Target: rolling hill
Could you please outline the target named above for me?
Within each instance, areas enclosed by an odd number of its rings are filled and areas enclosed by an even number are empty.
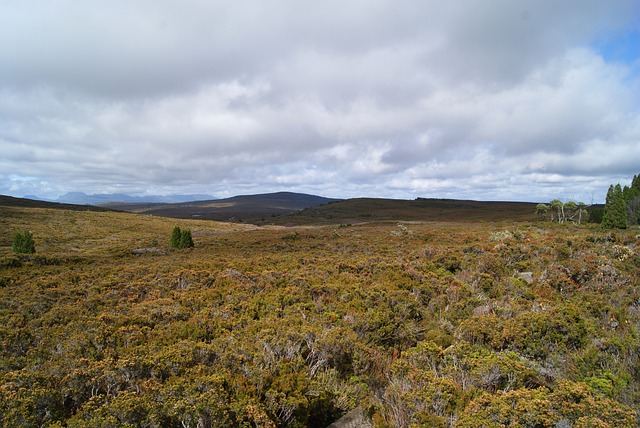
[[[362,223],[372,221],[496,221],[508,220],[525,221],[535,220],[535,203],[511,202],[487,202],[466,200],[434,199],[419,198],[415,200],[385,199],[379,198],[358,198],[343,200],[287,192],[268,194],[238,196],[226,199],[175,204],[150,204],[110,203],[102,206],[118,210],[174,218],[197,219],[283,225]]]
[[[110,208],[91,205],[85,205],[65,203],[52,202],[33,199],[12,197],[10,196],[0,195],[0,206],[32,208],[46,208],[67,210],[80,211],[96,211],[100,212],[115,211]]]
[[[293,214],[306,208],[315,207],[338,200],[312,195],[288,192],[278,192],[277,193],[250,195],[242,195],[224,199],[171,204],[119,203],[109,203],[101,206],[123,211],[174,218],[186,218],[256,223],[263,222],[278,216]]]
[[[0,206],[7,206],[102,211],[109,210],[122,211],[170,218],[211,220],[262,225],[270,224],[283,226],[337,224],[352,224],[376,221],[436,221],[440,222],[511,221],[531,221],[536,219],[535,209],[537,204],[526,202],[484,201],[420,198],[413,200],[370,198],[356,198],[343,200],[290,192],[278,192],[269,194],[241,195],[225,199],[198,201],[183,203],[138,203],[124,202],[89,205],[67,204],[9,197],[0,195]]]

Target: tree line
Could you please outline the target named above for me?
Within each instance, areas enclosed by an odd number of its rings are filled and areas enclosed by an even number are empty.
[[[548,204],[539,203],[536,207],[536,213],[542,220],[549,215],[550,220],[564,223],[569,221],[580,224],[585,221],[600,223],[603,228],[608,229],[614,228],[624,229],[631,225],[640,225],[640,175],[634,175],[630,186],[610,185],[607,194],[604,209],[595,208],[582,202],[569,201],[564,203],[558,199],[554,199]]]

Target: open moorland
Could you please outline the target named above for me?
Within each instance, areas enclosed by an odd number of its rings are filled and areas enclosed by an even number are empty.
[[[374,426],[499,427],[638,427],[640,390],[640,230],[604,231],[595,225],[556,224],[503,211],[461,206],[457,212],[440,208],[439,217],[385,207],[383,201],[354,200],[364,205],[337,215],[341,201],[300,212],[307,220],[289,221],[290,227],[175,219],[127,213],[0,205],[0,425],[8,427],[326,427],[353,408],[359,408]],[[30,255],[12,255],[12,234],[31,230],[38,252]],[[175,225],[192,230],[194,249],[169,250],[169,238]]]
[[[419,198],[415,200],[384,199],[378,198],[360,198],[340,200],[289,192],[280,192],[270,194],[238,196],[226,199],[169,204],[109,203],[102,207],[123,211],[174,218],[199,219],[250,223],[260,225],[281,225],[332,224],[336,223],[350,224],[382,220],[425,221],[471,221],[536,220],[535,211],[536,204],[519,202],[487,202],[464,200],[436,199]]]

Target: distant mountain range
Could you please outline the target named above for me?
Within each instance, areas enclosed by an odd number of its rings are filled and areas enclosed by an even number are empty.
[[[159,195],[137,196],[132,196],[124,194],[88,194],[81,192],[69,192],[55,199],[48,199],[40,198],[34,195],[28,195],[24,198],[52,202],[84,205],[82,204],[98,205],[116,202],[123,203],[179,203],[203,200],[210,200],[217,199],[210,195],[204,194],[170,195]]]

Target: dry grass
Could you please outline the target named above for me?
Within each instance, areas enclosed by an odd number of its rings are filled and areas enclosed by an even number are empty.
[[[0,230],[6,231],[0,235],[0,255],[9,255],[11,251],[13,232],[26,230],[32,231],[39,253],[57,255],[100,255],[127,252],[135,248],[156,247],[166,247],[171,231],[175,225],[192,230],[194,237],[204,242],[208,241],[205,237],[216,234],[255,229],[255,226],[208,221],[174,219],[126,213],[108,212],[74,211],[60,209],[38,208],[0,207]]]

